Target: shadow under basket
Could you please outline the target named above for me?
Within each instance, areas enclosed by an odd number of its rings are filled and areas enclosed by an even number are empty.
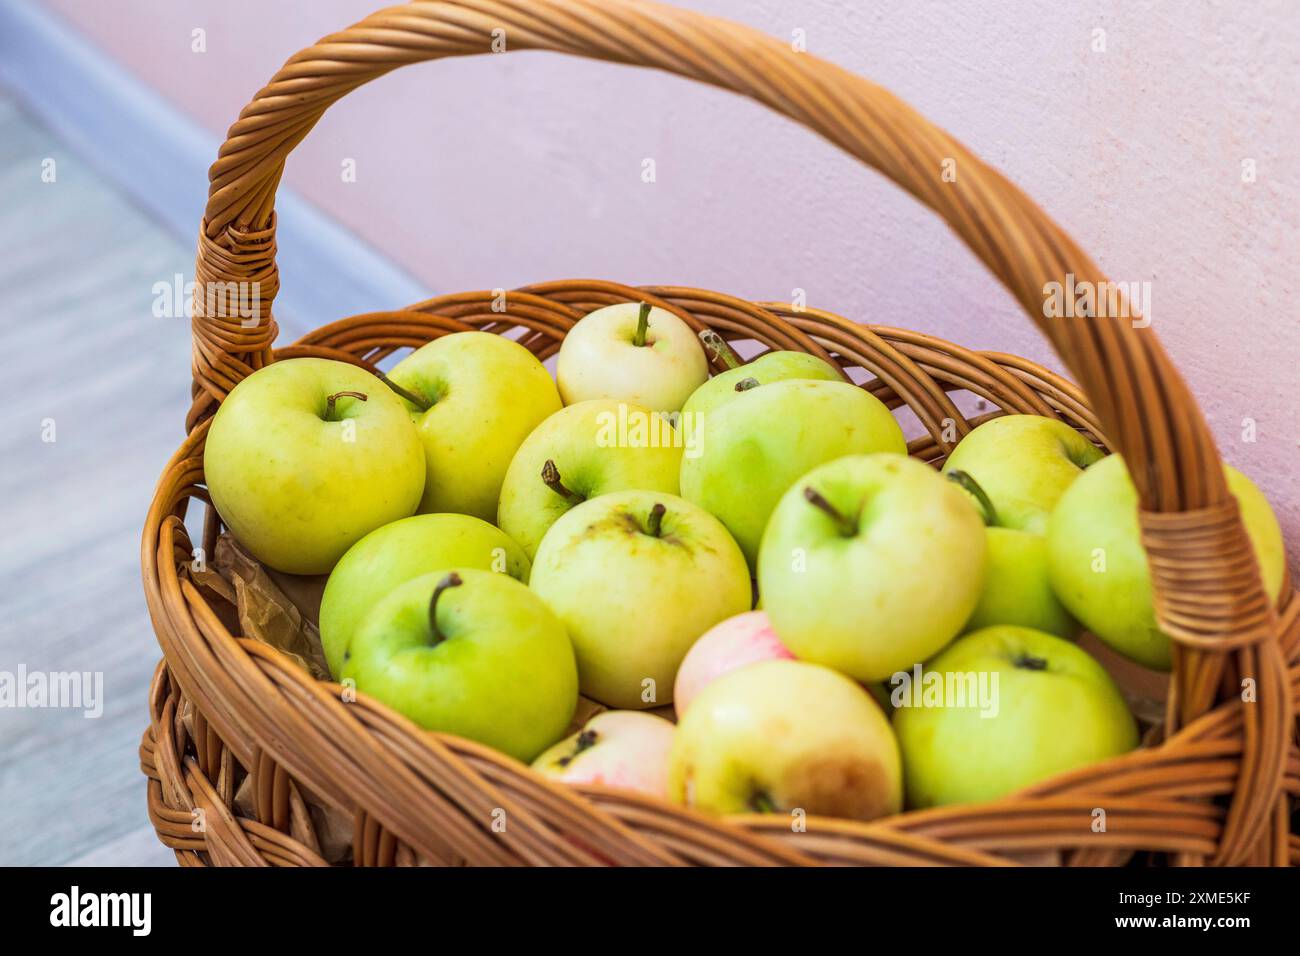
[[[1096,265],[1019,190],[893,96],[859,77],[746,27],[666,6],[620,0],[466,0],[386,9],[294,56],[241,113],[214,163],[197,257],[192,403],[184,442],[161,476],[144,528],[141,557],[147,603],[163,656],[150,692],[150,722],[140,748],[151,820],[182,865],[514,865],[843,864],[1286,865],[1300,860],[1294,804],[1300,785],[1294,714],[1300,693],[1300,605],[1287,581],[1279,607],[1268,601],[1205,420],[1151,328],[1125,318],[1047,318],[1043,288],[1068,276],[1107,289]],[[426,732],[374,700],[309,676],[296,661],[263,642],[231,634],[231,607],[195,571],[193,551],[212,555],[221,526],[204,487],[203,441],[218,403],[241,378],[277,359],[318,355],[368,367],[450,332],[476,329],[512,336],[541,358],[552,355],[577,319],[603,305],[640,298],[674,312],[697,330],[827,357],[892,409],[910,408],[925,434],[908,445],[911,455],[937,465],[980,420],[1008,412],[1056,416],[1127,459],[1137,488],[1159,622],[1174,642],[1174,670],[1159,679],[1160,706],[1138,751],[1049,780],[995,803],[910,812],[865,824],[811,816],[796,826],[786,814],[714,818],[636,794],[552,783],[510,758],[468,740]],[[664,70],[752,97],[804,125],[889,178],[939,214],[1021,304],[1083,387],[1014,355],[966,350],[918,332],[859,324],[825,311],[746,301],[698,289],[576,280],[533,285],[499,296],[487,291],[442,296],[399,310],[343,318],[277,350],[271,308],[276,291],[274,196],[288,154],[333,102],[361,84],[407,63],[503,50],[547,50]],[[964,390],[983,400],[988,412],[968,420],[951,396]],[[1101,655],[1123,685],[1132,688],[1134,668]],[[242,317],[247,283],[256,283],[255,323]]]

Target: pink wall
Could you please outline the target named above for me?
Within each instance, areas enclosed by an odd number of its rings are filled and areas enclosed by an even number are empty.
[[[806,289],[809,302],[861,320],[922,328],[970,346],[1013,351],[1056,365],[1029,322],[940,223],[910,199],[789,122],[732,95],[644,71],[530,53],[423,65],[388,76],[336,105],[290,160],[286,181],[440,291],[495,287],[576,275],[704,286],[754,298],[787,298],[795,287]],[[1262,0],[1252,5],[1119,0],[1064,4],[995,0],[977,4],[820,0],[681,0],[703,12],[732,17],[784,38],[803,28],[809,50],[888,86],[1016,180],[1089,250],[1113,279],[1151,282],[1153,325],[1200,398],[1226,457],[1264,486],[1285,524],[1295,572],[1300,570],[1297,274],[1300,270],[1300,95],[1300,21],[1293,0]],[[292,4],[250,0],[45,0],[101,45],[213,131],[222,131],[290,53],[370,12],[374,0],[319,0]],[[657,183],[639,179],[644,157],[656,159]],[[206,29],[207,52],[191,52],[191,30]],[[341,163],[356,160],[357,182],[342,182]],[[1244,418],[1257,422],[1257,441],[1242,441]],[[1257,181],[1242,183],[1245,159],[1254,159]],[[1096,29],[1105,30],[1106,52],[1091,50]]]

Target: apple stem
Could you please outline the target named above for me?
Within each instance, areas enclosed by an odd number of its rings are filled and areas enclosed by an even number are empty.
[[[585,498],[580,494],[571,490],[562,483],[560,472],[553,459],[546,459],[541,474],[541,478],[550,489],[571,503],[576,504],[583,502]]]
[[[736,384],[734,388],[735,392],[743,392],[759,386],[761,383],[755,378],[751,376],[740,380]]]
[[[642,347],[646,345],[646,341],[648,328],[648,320],[651,307],[648,302],[642,301],[640,304],[637,326],[633,341],[633,346]]]
[[[661,503],[656,503],[652,508],[648,515],[646,533],[654,537],[659,537],[661,532],[661,526],[662,520],[666,512],[665,506]]]
[[[728,370],[739,367],[743,364],[737,355],[719,333],[712,329],[705,329],[697,334],[703,343],[712,353],[715,361],[720,361]]]
[[[975,498],[983,512],[985,526],[996,526],[998,522],[997,513],[991,501],[979,483],[968,473],[962,470],[953,470],[946,472],[946,477],[958,484]]]
[[[1045,659],[1026,654],[1021,654],[1013,660],[1013,664],[1019,668],[1040,671],[1048,670],[1048,661]]]
[[[462,585],[463,581],[457,573],[451,572],[442,579],[437,584],[432,595],[429,608],[429,618],[432,635],[432,644],[436,646],[444,641],[445,637],[439,629],[437,621],[437,606],[442,593],[448,589]]]
[[[804,490],[804,497],[811,504],[824,512],[838,525],[841,534],[846,537],[854,537],[858,531],[856,522],[842,513],[821,494],[809,485]]]
[[[751,797],[750,804],[751,808],[756,812],[761,813],[771,813],[776,812],[777,808],[775,803],[767,792],[763,791],[758,791]]]
[[[421,412],[428,411],[434,404],[421,395],[405,388],[392,380],[382,372],[376,371],[375,375],[399,396],[417,407]]]
[[[326,399],[325,421],[335,421],[336,403],[338,398],[345,397],[350,397],[364,402],[368,400],[367,394],[356,391],[340,391],[330,395]]]

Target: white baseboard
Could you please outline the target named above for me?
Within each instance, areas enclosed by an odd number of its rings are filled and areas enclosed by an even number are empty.
[[[195,244],[206,197],[208,167],[216,157],[220,141],[46,9],[31,0],[0,0],[0,82],[34,117],[188,246]],[[434,293],[333,219],[282,185],[278,192],[278,261],[282,286],[273,308],[284,342],[333,319],[368,311],[398,308]]]

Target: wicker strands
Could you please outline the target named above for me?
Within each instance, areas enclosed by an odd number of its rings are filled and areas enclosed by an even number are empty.
[[[1300,861],[1289,805],[1300,789],[1294,715],[1300,699],[1300,605],[1287,584],[1280,609],[1269,605],[1205,420],[1151,330],[1120,319],[1046,318],[1042,290],[1052,281],[1105,282],[1096,265],[1019,190],[889,93],[843,70],[742,26],[657,4],[617,0],[463,0],[390,7],[294,56],[243,111],[214,162],[195,269],[201,296],[193,324],[193,396],[187,438],[164,470],[146,521],[141,556],[147,602],[164,656],[150,694],[151,722],[141,746],[151,818],[183,865],[324,865],[338,818],[351,819],[354,864],[676,865],[1125,863],[1137,853],[1165,854],[1177,864],[1276,864]],[[203,486],[202,449],[217,404],[242,377],[278,358],[311,355],[373,367],[387,356],[457,330],[515,333],[539,357],[551,356],[577,318],[608,303],[637,299],[671,310],[693,326],[774,349],[801,349],[865,372],[864,387],[893,408],[910,407],[926,430],[909,451],[937,464],[980,419],[964,418],[949,393],[966,389],[1000,412],[1055,415],[1126,458],[1137,486],[1161,625],[1176,641],[1163,732],[1137,752],[1050,780],[998,803],[908,813],[869,824],[813,818],[797,833],[786,819],[755,815],[717,820],[629,793],[552,784],[512,760],[471,742],[424,732],[374,700],[342,701],[343,687],[315,681],[274,649],[231,633],[213,595],[189,571],[193,548],[213,549],[221,527]],[[629,288],[605,281],[555,281],[510,292],[505,313],[493,312],[490,292],[463,293],[334,322],[279,350],[271,312],[276,289],[274,197],[286,157],[336,99],[399,65],[488,51],[501,29],[509,50],[538,49],[658,68],[749,96],[798,121],[885,175],[938,213],[1012,293],[1082,384],[1082,389],[1017,356],[966,350],[914,331],[861,325],[830,313],[676,287]],[[259,283],[254,322],[237,313],[230,299],[238,283]],[[944,158],[955,159],[960,175],[950,183],[938,175]],[[202,514],[202,539],[193,541],[184,519]],[[1092,827],[1098,807],[1107,813],[1104,833]]]

